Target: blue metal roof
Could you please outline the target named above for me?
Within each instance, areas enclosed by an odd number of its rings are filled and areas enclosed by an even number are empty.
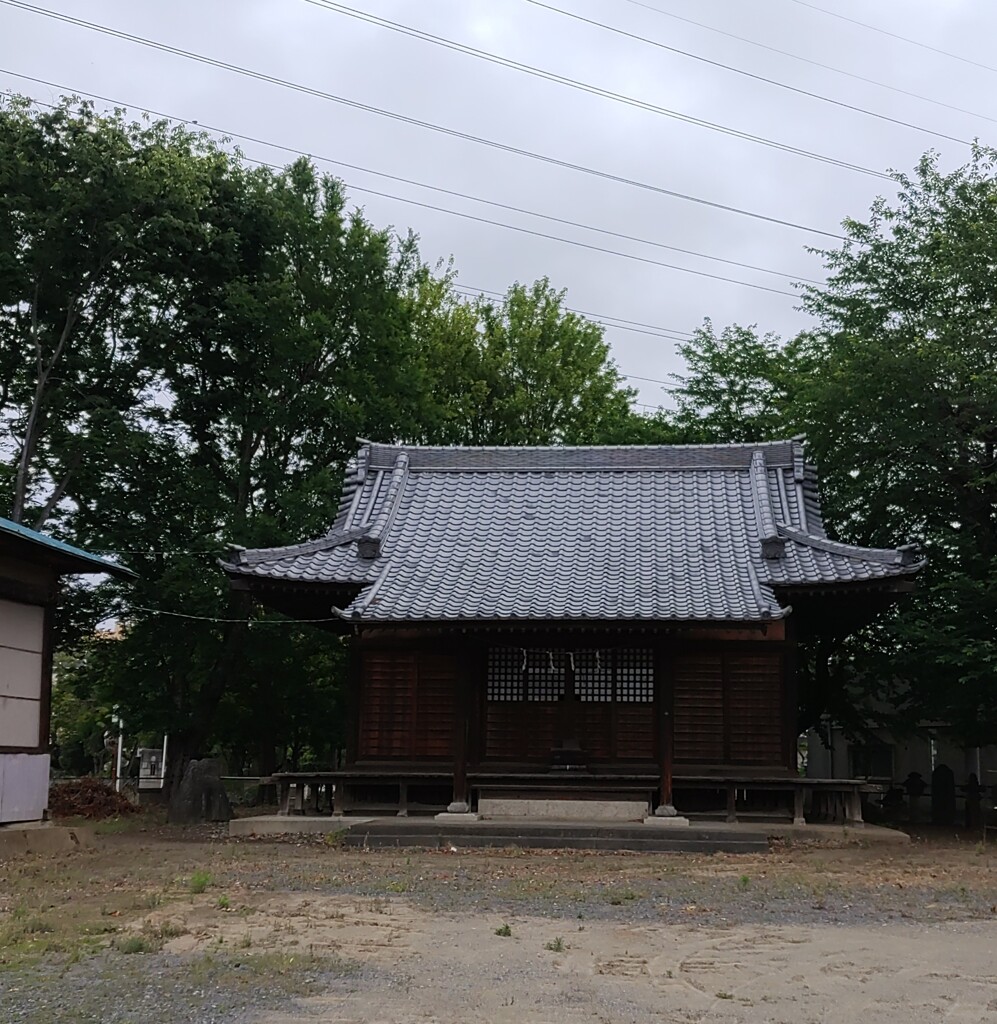
[[[0,536],[11,536],[49,551],[67,566],[63,571],[72,574],[107,573],[132,578],[135,574],[130,570],[108,560],[4,518],[0,517]]]

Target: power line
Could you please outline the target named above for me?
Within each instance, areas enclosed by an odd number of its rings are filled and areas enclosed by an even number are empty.
[[[564,307],[569,311],[593,320],[607,327],[648,335],[671,341],[685,341],[693,336],[692,332],[635,321],[606,314],[592,312],[570,307]],[[489,295],[499,298],[504,298],[504,293],[495,290],[483,289],[456,283],[453,288],[463,294],[473,297],[481,295]],[[23,75],[0,68],[0,72],[62,90],[70,87]],[[168,117],[180,123],[208,128],[199,122],[177,118],[154,111],[146,111],[162,117]],[[79,94],[121,106],[129,105],[97,94],[77,92]],[[244,157],[250,162],[278,170],[278,166],[267,162]],[[55,105],[30,97],[32,103],[52,109],[56,109]],[[269,143],[260,143],[284,149],[288,148]],[[221,129],[207,129],[211,131],[221,131]],[[339,161],[328,160],[333,163],[343,163]],[[15,93],[5,93],[14,97]],[[370,172],[378,175],[383,172]],[[243,139],[249,137],[236,135]],[[356,190],[356,186],[348,185]],[[434,186],[424,186],[430,189]],[[776,271],[766,271],[772,274]],[[313,159],[327,159],[317,157]]]
[[[950,135],[858,106],[773,79],[687,51],[669,45],[583,16],[551,5],[540,0],[524,0],[529,4],[630,39],[673,53],[770,85],[810,98],[948,141],[969,146],[970,142]],[[864,168],[857,168],[865,172],[888,178],[888,174]],[[311,3],[317,3],[321,0],[307,0]]]
[[[467,133],[340,96],[251,69],[175,47],[17,0],[0,0],[2,4],[177,56],[290,90],[449,136],[580,173],[718,210],[843,241],[848,240],[844,235],[680,192],[627,177]]]
[[[466,213],[462,213],[420,201],[404,199],[402,201],[430,210],[449,214],[480,223],[503,228],[536,237],[559,242],[601,253],[613,255],[649,265],[656,266],[707,278],[752,288],[774,294],[796,298],[796,293],[752,282],[745,281],[664,262],[634,254],[611,249],[578,240],[567,239],[559,236]],[[399,197],[367,188],[349,186],[366,193],[384,198],[395,199]]]
[[[356,191],[386,199],[398,201],[421,208],[504,229],[565,244],[646,264],[728,283],[795,298],[796,293],[760,284],[711,273],[710,272],[668,263],[631,253],[620,251],[574,239],[570,239],[525,227],[491,219],[417,200],[345,182],[343,184]],[[279,171],[284,170],[278,165],[243,154],[244,159],[248,162]],[[207,128],[196,121],[174,119],[182,123]],[[90,94],[84,94],[112,103],[116,101]],[[48,107],[54,106],[34,99],[32,101]],[[279,146],[275,148],[287,149],[288,147]],[[321,161],[326,158],[312,157]],[[260,144],[269,145],[261,140]],[[578,227],[587,227],[579,223]],[[29,76],[16,76],[24,78]],[[335,163],[339,161],[329,161]]]
[[[634,330],[638,333],[649,334],[663,340],[676,341],[687,340],[682,337],[673,337],[661,332],[668,331],[676,335],[684,335],[691,337],[690,332],[682,332],[668,328],[654,328],[642,331],[641,327],[651,327],[651,325],[629,326],[637,324],[637,322],[608,317],[604,319],[595,319],[601,315],[565,307],[569,311],[586,317],[604,326],[627,330]],[[171,555],[175,554],[192,555],[211,555],[212,551],[177,551],[142,549],[120,550],[114,554]],[[484,289],[473,289],[469,286],[455,285],[455,290],[474,297],[483,294],[488,294],[503,298],[502,292]],[[666,386],[670,383],[661,379],[649,378],[618,371],[623,378],[632,379],[661,384]],[[33,103],[54,109],[54,105],[42,103],[43,102],[32,98]],[[252,161],[270,167],[276,166],[260,161]],[[610,320],[620,320],[620,323],[611,323]],[[4,69],[0,69],[0,73],[8,73]],[[23,78],[29,77],[17,75]]]
[[[889,180],[889,175],[875,169],[712,122],[540,68],[517,61],[381,17],[341,5],[330,0],[305,0],[314,6],[398,33],[513,70],[643,110],[737,138],[831,165]],[[555,8],[548,8],[559,13],[568,14]]]
[[[896,39],[984,70],[997,73],[997,67],[991,66],[899,34],[877,26],[866,23],[839,13],[802,0],[791,0],[796,4],[821,13]]]
[[[719,27],[695,20],[638,0],[625,0],[628,4],[664,16],[782,56],[911,98],[993,123],[997,123],[997,118],[952,104],[861,75],[811,58],[733,33]]]
[[[565,306],[566,310],[588,318],[594,319],[606,326],[613,327],[618,327],[625,330],[633,330],[637,333],[649,333],[667,340],[682,341],[690,339],[694,336],[692,332],[678,330],[612,316],[607,314],[595,313],[571,307]],[[458,283],[454,287],[463,293],[475,296],[482,294],[489,295],[499,298],[504,298],[504,294],[498,291],[476,288]],[[679,337],[668,337],[669,333]],[[606,321],[617,321],[617,323],[610,323]]]
[[[313,153],[308,153],[310,159],[433,191],[442,194],[608,236],[623,239],[720,263],[804,283],[819,285],[819,281],[747,263],[696,251],[543,213],[415,180]],[[303,151],[289,146],[209,125],[202,121],[184,118],[176,115],[141,107],[147,113],[224,137],[237,139],[300,156]],[[84,96],[117,106],[136,108],[137,105],[1,68],[0,72],[61,91]],[[421,206],[426,204],[397,195],[375,192],[352,183],[343,182],[353,189]],[[446,210],[455,216],[472,217],[459,211]],[[270,167],[276,166],[263,161],[254,161]],[[564,239],[567,244],[575,244],[572,240]]]
[[[336,616],[317,618],[293,618],[271,619],[227,618],[197,615],[153,608],[139,605],[129,605],[123,615],[127,616],[128,611],[135,610],[157,615],[197,621],[217,623],[246,624],[251,627],[262,625],[281,625],[305,623],[340,622],[343,616]]]

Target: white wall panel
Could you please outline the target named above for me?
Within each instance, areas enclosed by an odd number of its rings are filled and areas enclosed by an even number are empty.
[[[0,823],[26,822],[41,820],[48,805],[50,758],[48,754],[0,754]]]
[[[0,646],[0,697],[17,697],[37,700],[41,698],[43,667],[41,654]]]
[[[0,600],[0,647],[11,647],[40,653],[43,649],[44,633],[44,609],[39,606],[4,600]]]
[[[21,747],[37,747],[39,743],[41,702],[37,700],[29,700],[0,696],[0,747],[8,746]]]

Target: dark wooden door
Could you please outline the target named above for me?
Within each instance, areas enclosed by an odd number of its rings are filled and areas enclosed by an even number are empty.
[[[484,762],[539,764],[603,764],[631,761],[651,764],[656,757],[653,655],[649,649],[618,649],[546,650],[494,646],[488,654],[482,745]]]

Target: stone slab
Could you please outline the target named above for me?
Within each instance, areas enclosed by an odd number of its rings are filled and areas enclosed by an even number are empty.
[[[649,813],[648,801],[632,800],[511,798],[480,797],[478,807],[478,813],[482,819],[494,820],[506,818],[526,819],[539,821],[594,821],[639,822]]]
[[[338,833],[368,819],[336,816],[274,815],[261,815],[243,818],[234,818],[229,821],[229,836],[293,834],[329,834]]]
[[[434,815],[434,820],[443,823],[451,823],[458,824],[470,822],[476,822],[480,820],[480,814],[469,812],[442,812]]]
[[[0,861],[28,855],[51,855],[71,852],[92,845],[92,834],[87,828],[58,826],[44,823],[22,825],[8,825],[0,826]]]
[[[687,828],[690,823],[689,819],[685,817],[677,815],[665,816],[652,816],[644,817],[643,823],[653,827],[666,829],[671,828]]]

